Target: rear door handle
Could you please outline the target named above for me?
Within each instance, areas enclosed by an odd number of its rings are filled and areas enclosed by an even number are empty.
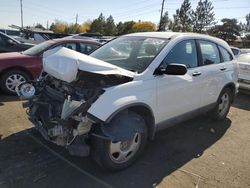
[[[220,67],[220,70],[223,71],[227,69],[224,65],[223,67]]]
[[[201,75],[201,72],[194,72],[193,71],[192,76],[197,76]]]

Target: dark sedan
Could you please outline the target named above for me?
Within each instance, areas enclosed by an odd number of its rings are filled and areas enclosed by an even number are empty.
[[[0,53],[5,52],[14,52],[23,51],[34,46],[34,44],[27,43],[21,42],[1,32],[0,33]]]
[[[74,39],[69,38],[65,39],[58,39],[46,41],[26,50],[27,51],[20,52],[4,53],[0,54],[0,86],[1,90],[8,94],[15,94],[15,89],[16,85],[22,82],[29,80],[34,79],[38,77],[42,69],[42,56],[45,51],[59,46],[65,47],[85,54],[89,54],[100,46],[101,44],[98,42],[90,40]]]

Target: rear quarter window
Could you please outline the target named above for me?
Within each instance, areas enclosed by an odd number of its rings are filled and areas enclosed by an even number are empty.
[[[219,45],[219,49],[222,57],[222,62],[224,62],[231,61],[233,58],[231,54],[229,53],[231,52],[229,52],[224,48],[220,46]]]

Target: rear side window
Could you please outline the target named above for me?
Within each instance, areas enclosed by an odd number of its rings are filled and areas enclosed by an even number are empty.
[[[222,62],[224,62],[231,61],[233,59],[231,54],[224,48],[220,46],[219,45],[219,49],[222,56]]]
[[[170,64],[174,63],[179,64],[183,64],[187,66],[187,68],[192,68],[197,67],[198,63],[197,62],[197,56],[196,45],[194,40],[186,40],[179,43],[175,46],[170,51],[166,57],[164,61],[165,64]]]
[[[240,54],[240,50],[233,48],[231,48],[232,51],[235,56],[241,55]]]
[[[96,45],[90,44],[80,43],[80,52],[85,54],[89,54],[98,48],[98,46]]]
[[[202,58],[202,64],[205,65],[216,64],[220,63],[220,55],[216,44],[212,42],[206,41],[204,41],[200,40],[199,42]]]
[[[77,50],[77,46],[76,43],[66,43],[62,45],[62,46],[70,49],[76,51]]]

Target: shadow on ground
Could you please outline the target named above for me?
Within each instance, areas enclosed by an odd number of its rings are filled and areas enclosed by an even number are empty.
[[[148,144],[146,151],[134,165],[123,171],[115,173],[109,173],[104,171],[97,166],[90,157],[84,158],[70,156],[65,150],[43,140],[38,132],[34,129],[25,130],[7,137],[0,141],[0,187],[24,187],[22,188],[33,187],[105,187],[104,182],[114,187],[152,187],[160,183],[164,178],[184,165],[191,160],[202,155],[204,151],[220,139],[231,125],[231,121],[227,119],[221,122],[213,122],[208,118],[203,116],[178,125],[157,134],[156,139]],[[80,170],[73,167],[69,164],[53,154],[43,146],[34,141],[30,135],[34,136],[47,146],[80,168]],[[88,173],[102,181],[96,181],[96,179],[80,172],[82,170]],[[211,127],[215,130],[212,134]]]
[[[14,96],[8,95],[10,96],[4,95],[1,93],[0,94],[0,106],[3,106],[4,104],[4,102],[6,102],[19,101],[20,100],[18,96]]]
[[[250,111],[250,93],[241,93],[243,92],[239,93],[235,100],[235,101],[232,106],[243,110],[246,110]]]

